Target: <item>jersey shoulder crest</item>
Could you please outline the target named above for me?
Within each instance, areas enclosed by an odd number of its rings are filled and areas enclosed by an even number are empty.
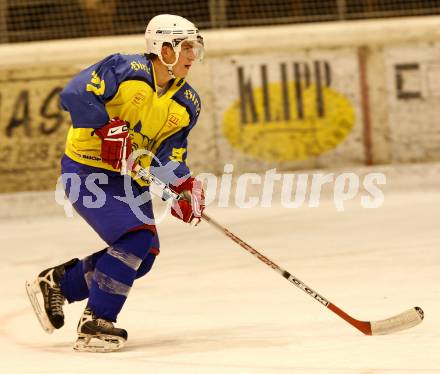
[[[150,85],[154,86],[153,81],[153,73],[152,69],[151,62],[145,55],[139,54],[134,54],[130,55],[118,54],[118,64],[114,67],[116,74],[122,78],[121,81],[132,80],[139,80],[146,81]]]
[[[173,97],[173,99],[183,106],[185,106],[192,120],[197,119],[200,113],[201,109],[201,100],[198,94],[194,88],[185,82],[183,85]]]

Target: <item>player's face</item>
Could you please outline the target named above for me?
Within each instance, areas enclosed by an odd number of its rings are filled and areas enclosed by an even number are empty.
[[[196,58],[196,55],[194,49],[193,42],[188,41],[184,41],[181,46],[181,49],[178,60],[176,64],[173,68],[173,72],[176,77],[185,78],[188,73],[192,65]]]

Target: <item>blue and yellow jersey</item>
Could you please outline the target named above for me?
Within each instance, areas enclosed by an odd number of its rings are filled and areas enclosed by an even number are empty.
[[[148,151],[138,159],[142,167],[165,165],[172,161],[175,177],[181,177],[190,173],[186,164],[187,152],[187,137],[189,132],[196,123],[200,112],[201,102],[197,92],[183,79],[174,79],[169,89],[162,96],[158,96],[153,63],[144,55],[128,55],[114,54],[84,70],[71,80],[61,93],[61,106],[70,113],[72,125],[68,133],[65,153],[72,159],[83,164],[115,171],[110,165],[102,162],[100,156],[101,139],[93,133],[93,129],[101,128],[112,117],[118,117],[128,122],[134,151]]]

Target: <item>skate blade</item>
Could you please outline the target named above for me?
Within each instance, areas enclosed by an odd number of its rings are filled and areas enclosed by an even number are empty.
[[[126,341],[122,338],[106,335],[97,335],[92,337],[88,336],[80,335],[79,336],[73,347],[74,351],[84,352],[105,353],[117,351],[121,349],[124,345]]]
[[[26,281],[25,285],[27,294],[36,316],[40,324],[44,331],[50,334],[54,332],[54,328],[49,319],[45,311],[41,306],[38,300],[37,294],[41,293],[40,286],[39,288],[38,279],[32,282]]]

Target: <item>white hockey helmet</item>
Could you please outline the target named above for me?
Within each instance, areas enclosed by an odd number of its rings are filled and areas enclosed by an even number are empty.
[[[181,50],[182,42],[187,41],[192,42],[193,50],[197,60],[201,61],[203,59],[204,51],[203,39],[199,33],[199,31],[194,24],[181,16],[166,14],[162,14],[154,17],[148,23],[145,33],[146,45],[148,54],[152,53],[157,55],[162,63],[171,69],[177,62]],[[175,61],[170,64],[164,63],[161,52],[163,43],[170,43],[175,52],[176,56]]]

